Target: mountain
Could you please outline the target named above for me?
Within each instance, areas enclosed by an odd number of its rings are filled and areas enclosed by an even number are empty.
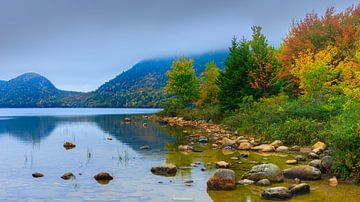
[[[154,59],[142,61],[136,64],[130,69],[117,76],[113,79],[99,87],[96,91],[92,92],[84,103],[86,107],[159,107],[161,102],[165,97],[163,90],[166,84],[166,73],[170,68],[172,61],[177,57],[170,57],[168,58]],[[194,67],[198,75],[205,70],[205,64],[213,60],[220,68],[224,68],[224,62],[228,55],[228,51],[223,50],[221,51],[216,51],[203,54],[185,56],[194,58]]]
[[[173,60],[178,57],[169,57],[163,58],[145,60],[138,63],[128,70],[120,74],[113,79],[107,82],[94,91],[87,93],[65,91],[57,89],[47,78],[35,73],[26,73],[8,81],[0,81],[0,107],[160,107],[161,102],[166,98],[163,88],[165,87],[167,78],[165,73],[169,70]],[[190,55],[186,56],[194,59],[194,65],[197,75],[204,71],[206,62],[214,61],[220,68],[224,68],[224,62],[228,55],[228,51],[216,51],[207,53],[195,55]]]
[[[0,107],[59,107],[66,106],[64,101],[68,97],[78,96],[83,93],[64,91],[58,89],[46,78],[38,74],[34,73],[26,73],[8,81],[0,81]]]

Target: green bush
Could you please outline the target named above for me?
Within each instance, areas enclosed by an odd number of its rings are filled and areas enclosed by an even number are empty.
[[[345,109],[341,114],[331,119],[328,124],[327,130],[323,132],[327,135],[327,141],[329,142],[335,161],[334,168],[337,172],[342,174],[344,178],[350,178],[354,179],[360,184],[360,104],[357,100],[357,102],[352,103],[348,106]]]

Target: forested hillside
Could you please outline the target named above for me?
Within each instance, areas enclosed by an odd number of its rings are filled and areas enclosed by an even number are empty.
[[[159,107],[161,103],[165,98],[165,94],[162,90],[166,84],[167,79],[165,74],[169,70],[173,60],[176,57],[171,57],[169,58],[145,60],[138,63],[126,72],[124,72],[100,87],[94,92],[92,92],[84,104],[88,107]],[[228,51],[217,51],[204,54],[189,56],[194,58],[194,67],[197,74],[199,74],[204,71],[206,62],[214,61],[220,68],[224,68],[224,62],[228,54]]]

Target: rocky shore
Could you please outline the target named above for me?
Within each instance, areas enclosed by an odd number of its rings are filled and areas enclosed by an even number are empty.
[[[235,179],[235,171],[231,169],[231,165],[224,161],[214,163],[218,169],[212,177],[208,180],[207,184],[208,190],[232,190],[236,189],[236,184],[241,185],[270,186],[274,183],[282,183],[285,179],[292,180],[293,184],[288,187],[274,187],[265,189],[261,195],[262,198],[270,200],[285,200],[297,195],[306,194],[310,193],[310,184],[300,182],[303,181],[320,180],[324,174],[332,178],[329,181],[329,186],[335,186],[338,184],[337,179],[332,170],[333,157],[329,156],[329,151],[326,144],[322,142],[318,142],[310,147],[290,146],[285,146],[281,140],[277,140],[270,142],[252,137],[247,137],[234,131],[227,130],[225,126],[216,124],[211,124],[204,121],[193,121],[185,120],[180,117],[162,117],[154,115],[144,118],[157,121],[163,124],[174,126],[189,126],[197,128],[203,132],[196,132],[192,133],[185,130],[183,131],[190,144],[178,146],[178,150],[187,152],[191,152],[195,151],[194,146],[199,143],[206,143],[211,145],[211,149],[250,151],[264,153],[290,153],[296,156],[294,159],[287,160],[285,164],[292,165],[292,167],[282,170],[277,165],[270,163],[266,163],[255,165],[244,175],[239,179]],[[296,164],[301,163],[301,165]]]

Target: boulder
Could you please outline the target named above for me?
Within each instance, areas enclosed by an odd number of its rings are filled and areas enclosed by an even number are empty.
[[[310,161],[308,165],[314,167],[318,169],[321,169],[321,160],[317,159],[315,160]]]
[[[338,185],[338,181],[336,177],[334,175],[333,177],[329,179],[329,185],[333,187],[337,186]]]
[[[279,140],[276,140],[270,144],[272,146],[276,148],[279,148],[277,147],[283,146],[283,142]]]
[[[227,169],[218,169],[214,174],[207,182],[207,189],[210,190],[233,190],[236,188],[235,173],[233,170]]]
[[[326,144],[320,141],[319,141],[313,145],[312,148],[312,152],[317,153],[315,154],[320,154],[322,152],[326,149]]]
[[[70,142],[65,142],[63,145],[63,147],[67,150],[72,149],[76,147],[76,145]]]
[[[294,196],[295,195],[300,195],[310,193],[310,186],[306,183],[299,183],[301,184],[296,184],[291,186],[288,188]]]
[[[68,180],[74,177],[74,174],[70,172],[68,172],[64,174],[60,177],[63,178],[61,179]]]
[[[288,160],[287,159],[286,164],[297,164],[298,163],[297,160]]]
[[[267,179],[263,179],[256,182],[257,187],[258,186],[270,186],[271,184],[271,182]]]
[[[241,142],[238,148],[240,150],[247,150],[251,149],[252,145],[248,142]]]
[[[263,191],[261,195],[262,197],[263,198],[267,200],[284,200],[289,199],[293,196],[292,195],[291,191],[284,187],[272,187],[274,188],[270,188]]]
[[[272,146],[268,144],[260,144],[262,145],[256,146],[251,148],[251,150],[255,151],[266,152],[271,152],[275,151],[275,150],[274,146]]]
[[[326,155],[328,156],[323,157],[321,160],[321,167],[324,168],[324,169],[326,172],[331,174],[332,173],[332,169],[333,161],[334,161],[333,157]]]
[[[294,178],[298,178],[304,180],[316,180],[321,179],[321,171],[318,169],[314,167],[306,165],[302,166],[299,166],[286,169],[283,172],[285,178],[294,179]]]
[[[165,165],[163,166],[159,166],[153,167],[151,168],[151,172],[156,175],[171,176],[175,176],[177,172],[177,167],[174,165]]]
[[[216,167],[219,168],[227,168],[231,165],[230,164],[224,161],[218,161],[220,162],[216,162]]]
[[[237,182],[237,183],[241,185],[250,185],[255,183],[255,181],[247,179],[244,179]]]
[[[43,177],[44,175],[43,174],[38,172],[34,172],[33,174],[32,172],[32,176],[35,178]]]
[[[277,147],[275,151],[278,152],[286,152],[290,149],[286,146],[280,146],[278,147]]]
[[[113,178],[109,173],[105,172],[101,172],[99,173],[94,176],[95,180],[102,181],[108,181],[113,180]]]
[[[268,164],[264,164],[253,166],[248,175],[247,178],[248,179],[256,181],[258,181],[262,179],[267,179],[271,181],[272,182],[282,182],[284,178],[283,174],[279,167],[276,165],[270,163]]]

